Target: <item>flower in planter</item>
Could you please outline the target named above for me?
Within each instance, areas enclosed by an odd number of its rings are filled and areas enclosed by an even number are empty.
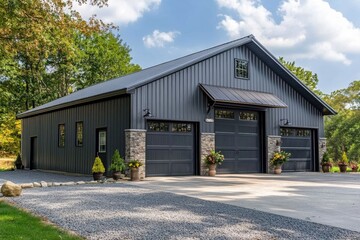
[[[270,160],[270,165],[274,167],[278,167],[285,163],[290,158],[291,154],[284,151],[277,151],[275,152],[274,152],[273,156]]]
[[[344,151],[341,158],[341,161],[338,162],[338,165],[346,165],[347,167],[348,163],[348,158],[346,152]]]
[[[112,161],[110,166],[110,170],[113,170],[115,172],[121,172],[125,170],[126,166],[124,162],[124,160],[120,155],[119,151],[116,149],[112,157]]]
[[[142,166],[143,164],[138,160],[132,160],[128,162],[128,167],[131,168],[138,168]]]
[[[332,167],[332,165],[331,161],[327,152],[326,151],[323,155],[323,157],[321,163],[322,166],[327,166]]]
[[[220,151],[216,152],[215,150],[211,150],[209,154],[206,156],[204,160],[206,165],[210,165],[215,164],[221,165],[221,164],[224,160],[224,155],[222,155]]]

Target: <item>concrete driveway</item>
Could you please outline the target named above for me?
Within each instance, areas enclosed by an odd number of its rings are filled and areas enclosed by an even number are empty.
[[[183,177],[154,177],[148,178],[144,181],[136,184],[146,188],[160,190],[206,200],[214,201],[276,214],[323,224],[347,229],[360,232],[360,174],[334,174],[312,173],[287,173],[280,175],[254,174],[226,175],[219,175],[215,177],[201,177],[197,176]]]

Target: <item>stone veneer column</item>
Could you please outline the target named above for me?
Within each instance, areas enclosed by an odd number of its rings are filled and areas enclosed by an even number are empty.
[[[208,169],[203,159],[205,158],[205,156],[209,154],[210,150],[216,149],[215,148],[215,133],[201,133],[200,146],[201,150],[200,153],[200,160],[199,158],[200,164],[200,175],[205,176],[203,175],[208,175]]]
[[[319,143],[318,147],[319,151],[319,168],[321,172],[322,168],[321,164],[322,158],[327,149],[326,142],[326,138],[319,138],[318,145]]]
[[[143,163],[143,166],[139,168],[140,179],[144,179],[145,177],[145,170],[146,168],[145,163],[146,155],[145,157],[146,151],[146,130],[138,129],[126,129],[125,132],[125,162],[129,162],[130,160],[134,160],[136,159]]]
[[[272,158],[275,151],[279,151],[280,150],[281,140],[281,136],[268,135],[267,142],[267,172],[269,173],[271,172],[270,163],[270,159]]]

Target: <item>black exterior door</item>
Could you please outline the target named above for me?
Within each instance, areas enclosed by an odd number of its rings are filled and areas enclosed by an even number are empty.
[[[312,136],[312,129],[290,128],[281,128],[281,135],[282,140],[281,149],[292,154],[288,162],[283,165],[283,171],[314,171],[313,143]]]
[[[246,173],[261,172],[260,141],[259,112],[245,111],[229,109],[215,109],[215,143],[216,151],[220,151],[225,156],[225,160],[222,165],[218,166],[217,171],[219,173]]]
[[[38,156],[38,148],[37,137],[31,137],[30,142],[31,142],[30,145],[31,148],[30,153],[30,169],[35,169],[37,168]]]
[[[146,155],[146,176],[166,176],[189,175],[195,175],[195,150],[194,152],[195,135],[194,124],[190,123],[179,122],[149,121],[147,121],[147,135],[146,142],[147,140]]]
[[[104,164],[106,171],[110,170],[108,169],[109,167],[107,163],[107,129],[105,128],[98,128],[100,129],[96,129],[96,156],[99,156],[101,159],[103,164]]]

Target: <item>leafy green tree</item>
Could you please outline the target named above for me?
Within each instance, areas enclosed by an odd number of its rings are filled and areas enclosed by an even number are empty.
[[[289,61],[285,61],[283,57],[280,57],[279,60],[282,64],[300,80],[311,90],[320,95],[321,93],[317,88],[318,80],[319,82],[317,74],[303,68],[295,65],[295,61],[291,62]]]
[[[139,70],[139,66],[131,63],[130,49],[120,38],[112,33],[116,28],[111,24],[105,24],[100,20],[93,17],[85,21],[73,7],[73,2],[94,5],[101,7],[107,4],[107,0],[0,0],[0,88],[1,92],[0,101],[0,121],[2,134],[7,136],[17,134],[17,129],[11,121],[15,120],[15,114],[35,107],[90,85]],[[5,145],[3,140],[0,149]]]

